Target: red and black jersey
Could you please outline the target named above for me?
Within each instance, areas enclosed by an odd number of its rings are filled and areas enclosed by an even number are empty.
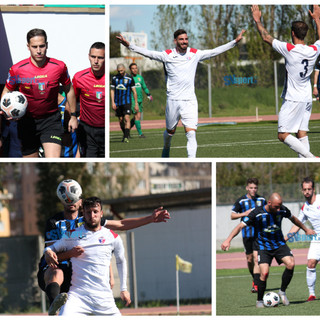
[[[95,127],[105,127],[105,75],[99,78],[94,75],[90,67],[75,74],[72,81],[75,92],[77,99],[80,99],[80,120],[89,125]]]
[[[70,77],[66,65],[61,61],[52,58],[48,58],[42,67],[38,67],[33,64],[30,57],[17,63],[10,68],[8,78],[6,82],[6,86],[8,90],[12,91],[19,87],[19,91],[25,95],[28,101],[27,113],[31,115],[34,118],[40,118],[54,112],[58,111],[58,100],[59,84],[66,85],[70,84]]]

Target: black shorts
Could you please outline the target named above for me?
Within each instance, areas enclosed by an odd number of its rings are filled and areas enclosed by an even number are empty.
[[[71,284],[72,268],[71,262],[69,261],[68,260],[68,264],[59,264],[58,266],[63,272],[64,276],[64,280],[61,286],[60,291],[61,292],[68,292]],[[40,288],[44,291],[45,291],[45,287],[46,287],[44,279],[44,274],[46,270],[48,267],[47,265],[43,266],[42,259],[39,264],[38,272],[37,274],[38,284]]]
[[[256,243],[255,238],[251,237],[250,238],[246,237],[247,238],[243,238],[243,243],[245,251],[245,252],[247,255],[252,254],[254,250],[257,250],[255,243]]]
[[[117,106],[117,110],[116,108],[115,113],[117,117],[124,117],[125,115],[129,115],[130,117],[131,113],[131,104],[124,104],[126,105]]]
[[[64,130],[61,121],[61,115],[59,111],[56,112],[45,117],[40,119],[35,119],[28,115],[21,118],[18,122],[18,136],[21,141],[22,149],[22,155],[28,155],[33,153],[38,152],[40,146],[44,143],[55,143],[61,145],[62,138]]]
[[[277,249],[271,250],[258,250],[258,264],[266,263],[270,266],[273,259],[274,257],[279,265],[284,262],[282,262],[282,258],[286,257],[287,256],[293,256],[293,255],[290,249],[287,245],[283,245]]]
[[[105,157],[105,128],[93,127],[81,121],[80,122],[77,131],[77,135],[78,141],[80,145],[81,151],[81,156],[93,158],[98,157]]]

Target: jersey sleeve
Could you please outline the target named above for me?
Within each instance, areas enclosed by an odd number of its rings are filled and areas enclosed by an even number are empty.
[[[67,85],[71,83],[71,81],[68,71],[67,67],[64,63],[63,69],[61,75],[59,79],[59,81],[63,86]]]
[[[293,45],[289,43],[280,41],[276,39],[273,39],[272,44],[273,49],[283,56],[286,57],[290,51],[291,51],[293,47],[294,49],[294,45]]]
[[[283,206],[282,205],[281,210],[284,210],[284,217],[289,218],[291,218],[292,214],[291,212],[287,207]]]
[[[127,48],[130,50],[144,56],[157,61],[164,62],[167,60],[168,54],[165,52],[153,51],[143,48],[137,46],[133,44],[132,44]]]
[[[76,77],[77,76],[74,76],[72,82],[73,87],[74,89],[75,95],[77,99],[78,100],[80,96],[81,89],[79,88],[78,83]]]
[[[57,241],[53,244],[49,246],[45,249],[45,251],[49,249],[50,249],[55,252],[57,253],[58,252],[62,252],[67,250],[67,244],[65,238],[63,238]]]
[[[114,247],[114,256],[115,254],[117,268],[120,280],[120,291],[126,291],[127,289],[127,283],[126,285],[127,279],[127,265],[125,257],[125,252],[122,241],[119,235],[115,238]]]
[[[303,224],[308,220],[306,214],[305,216],[304,211],[305,203],[300,210],[298,217],[298,218]]]
[[[252,210],[249,214],[248,216],[244,217],[244,219],[242,221],[243,224],[247,226],[251,226],[254,225],[255,218],[256,214],[256,210]]]
[[[236,46],[236,41],[234,40],[230,41],[230,42],[223,45],[217,47],[213,49],[207,50],[199,50],[196,52],[200,55],[199,59],[200,61],[205,60],[218,55],[227,51],[231,49]]]
[[[113,76],[111,82],[110,86],[113,91],[115,88],[115,76]]]
[[[237,213],[241,213],[241,207],[239,201],[237,200],[234,204],[231,210],[233,211],[231,212]]]
[[[150,94],[149,90],[146,85],[143,77],[141,77],[141,86],[144,92],[148,95]]]
[[[18,79],[14,72],[13,68],[10,68],[8,75],[8,77],[5,84],[6,88],[10,91],[14,91],[17,88],[18,84]]]

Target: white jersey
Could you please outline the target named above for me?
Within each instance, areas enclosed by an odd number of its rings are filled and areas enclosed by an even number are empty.
[[[77,257],[71,258],[72,266],[72,275],[70,293],[83,294],[97,296],[103,301],[113,301],[113,294],[109,282],[109,268],[112,255],[114,253],[116,260],[119,277],[120,277],[121,291],[127,290],[126,284],[127,270],[123,244],[121,238],[111,230],[103,227],[98,231],[95,232],[86,230],[83,224],[82,226],[67,234],[46,249],[45,250],[51,249],[55,252],[60,252],[69,250],[78,245],[84,248],[84,253]]]
[[[236,41],[234,40],[226,44],[210,50],[199,50],[188,47],[185,54],[178,53],[175,48],[160,52],[156,51],[151,51],[147,49],[139,47],[133,44],[129,46],[129,49],[144,56],[164,63],[166,76],[167,94],[167,98],[173,100],[196,100],[195,89],[194,83],[197,66],[199,62],[210,58],[220,54],[232,48],[236,45]]]
[[[318,236],[316,237],[320,236],[320,195],[316,195],[316,199],[314,203],[312,204],[305,202],[300,211],[298,218],[302,223],[305,223],[307,219],[308,220],[309,220],[314,229]]]
[[[283,91],[281,97],[286,100],[301,102],[312,102],[312,91],[310,77],[312,73],[318,56],[320,52],[320,41],[318,40],[311,46],[299,44],[295,45],[274,39],[272,43],[272,47],[285,58],[286,76]]]

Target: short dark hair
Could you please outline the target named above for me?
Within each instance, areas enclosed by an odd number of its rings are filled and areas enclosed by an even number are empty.
[[[248,178],[247,181],[247,186],[249,184],[253,184],[258,185],[259,184],[259,180],[256,178]]]
[[[177,39],[178,36],[182,34],[187,34],[187,32],[183,29],[179,29],[175,31],[174,34],[174,39]]]
[[[300,40],[304,40],[305,36],[306,37],[308,30],[308,26],[305,22],[301,21],[294,21],[293,23],[292,21],[291,31],[293,31],[296,37]]]
[[[85,208],[89,208],[94,207],[98,205],[100,205],[100,206],[102,210],[102,206],[101,199],[97,197],[88,197],[90,198],[86,198],[83,202],[82,205],[83,211]]]
[[[314,190],[314,180],[313,179],[309,177],[305,177],[302,182],[301,184],[301,188],[303,188],[303,184],[306,183],[312,183],[312,187]]]
[[[96,42],[92,44],[89,51],[91,51],[91,49],[104,49],[105,51],[105,44],[102,42]]]
[[[132,62],[129,66],[130,71],[132,66],[137,66],[137,64],[133,62],[133,64]]]
[[[47,42],[47,36],[46,32],[42,29],[35,28],[35,29],[30,30],[27,34],[27,41],[28,45],[30,43],[30,39],[37,36],[41,36],[45,38],[45,42]]]

